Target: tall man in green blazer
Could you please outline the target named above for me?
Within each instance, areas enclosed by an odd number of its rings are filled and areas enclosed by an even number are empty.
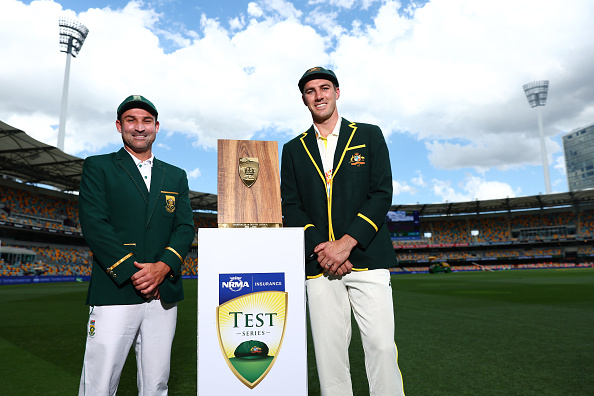
[[[305,132],[284,145],[282,154],[281,177],[282,208],[286,227],[304,227],[308,305],[322,396],[339,396],[352,395],[348,347],[351,336],[351,308],[360,328],[371,395],[404,395],[401,375],[397,362],[398,354],[394,339],[394,313],[389,268],[397,263],[385,221],[392,200],[392,180],[389,153],[381,129],[374,125],[351,122],[339,116],[336,105],[340,92],[338,81],[333,71],[320,67],[315,67],[306,71],[298,83],[303,101],[312,115],[313,125]]]
[[[90,307],[85,355],[78,395],[112,395],[116,393],[122,369],[131,346],[135,348],[138,369],[137,380],[140,395],[166,395],[170,368],[171,347],[175,331],[177,315],[177,303],[183,299],[181,272],[183,262],[195,235],[186,172],[155,158],[152,152],[152,146],[159,128],[158,113],[152,102],[140,95],[131,95],[118,106],[116,126],[122,136],[124,147],[115,153],[89,157],[84,161],[79,198],[79,216],[84,237],[93,252],[93,267],[86,302]]]

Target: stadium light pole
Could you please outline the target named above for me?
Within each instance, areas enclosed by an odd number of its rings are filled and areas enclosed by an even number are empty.
[[[532,108],[537,107],[537,113],[540,137],[542,161],[544,173],[546,194],[551,194],[551,188],[547,156],[544,135],[541,110],[540,107],[545,106],[547,98],[549,82],[548,80],[541,80],[528,83],[522,86],[530,106]]]
[[[71,56],[76,57],[81,49],[89,31],[85,26],[76,20],[61,17],[59,18],[60,36],[60,51],[67,54],[64,80],[62,98],[59,129],[58,136],[58,149],[64,151],[65,130],[67,107]]]

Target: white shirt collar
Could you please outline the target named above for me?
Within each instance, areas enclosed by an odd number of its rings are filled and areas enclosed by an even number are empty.
[[[151,167],[152,167],[154,160],[154,154],[151,153],[151,157],[145,161],[142,161],[139,159],[133,154],[125,148],[126,152],[128,152],[133,160],[136,166],[138,167],[141,165],[145,164]]]
[[[333,130],[330,135],[332,135],[336,137],[338,137],[340,132],[342,117],[339,116],[338,120]],[[319,139],[323,139],[323,138],[316,125],[314,124],[313,123],[314,130],[316,134],[316,138]]]

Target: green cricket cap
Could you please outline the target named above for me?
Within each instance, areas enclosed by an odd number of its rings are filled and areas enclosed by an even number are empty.
[[[317,66],[309,69],[305,72],[298,82],[298,86],[301,93],[303,93],[305,84],[310,81],[316,79],[325,79],[331,81],[335,87],[339,87],[339,83],[335,74],[332,70]]]
[[[234,353],[235,357],[245,359],[260,359],[268,357],[269,349],[267,345],[263,342],[255,340],[243,341],[236,349]]]
[[[117,119],[120,119],[122,114],[129,110],[134,108],[138,108],[146,110],[156,118],[157,118],[158,114],[157,110],[153,103],[144,97],[140,95],[130,95],[118,106],[117,113]]]

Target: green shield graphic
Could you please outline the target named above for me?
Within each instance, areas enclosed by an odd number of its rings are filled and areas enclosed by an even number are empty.
[[[251,389],[258,385],[271,370],[277,358],[283,341],[286,323],[288,298],[288,293],[280,291],[264,291],[247,294],[228,301],[217,307],[216,318],[217,332],[222,353],[230,369],[239,380]]]

